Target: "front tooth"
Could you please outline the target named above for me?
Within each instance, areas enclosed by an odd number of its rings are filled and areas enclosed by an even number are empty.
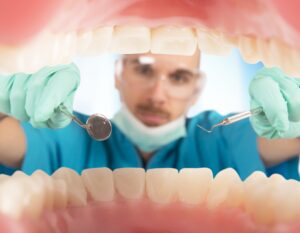
[[[222,33],[214,31],[210,31],[203,29],[198,29],[196,30],[198,41],[198,46],[201,51],[208,54],[219,55],[226,55],[230,53],[233,46],[233,42],[230,40],[233,40],[229,38]]]
[[[45,189],[45,184],[41,178],[42,177],[34,177],[32,178],[24,174],[23,178],[25,182],[24,183],[26,186],[25,190],[28,192],[28,198],[24,198],[23,206],[25,213],[31,216],[36,218],[39,217],[42,211],[44,205]]]
[[[154,53],[164,54],[183,55],[194,55],[197,45],[197,39],[193,29],[189,28],[179,27],[165,26],[153,29],[152,28],[151,35],[152,33],[151,44],[151,52]]]
[[[191,204],[195,204],[204,203],[206,199],[208,191],[210,187],[213,177],[212,171],[211,170],[207,168],[203,168],[193,169],[185,168],[187,169],[182,169],[179,174],[178,189],[178,194],[179,200],[185,203]]]
[[[53,182],[51,178],[44,172],[40,170],[36,170],[31,176],[34,180],[35,179],[41,183],[42,186],[43,184],[44,194],[44,200],[43,209],[51,210],[53,207]]]
[[[271,67],[277,65],[277,63],[281,63],[280,61],[281,57],[281,54],[279,54],[279,47],[278,49],[277,44],[274,39],[269,40],[257,39],[257,42],[258,52],[260,55],[262,61],[266,67]]]
[[[98,28],[93,30],[92,33],[92,38],[91,40],[89,39],[90,35],[85,35],[87,38],[86,42],[82,37],[78,43],[80,43],[80,45],[78,45],[78,51],[79,49],[81,55],[94,56],[95,56],[108,51],[110,42],[111,42],[113,31],[113,27],[100,27]],[[80,47],[82,47],[83,45],[84,49]]]
[[[31,217],[36,218],[41,214],[43,204],[44,196],[43,197],[44,191],[43,186],[40,182],[25,175],[24,176],[18,175],[19,176],[12,177],[1,184],[0,193],[0,212],[8,215],[15,218],[18,218],[24,215],[28,215]]]
[[[140,168],[122,168],[114,170],[113,175],[114,173],[114,179],[116,190],[124,197],[128,199],[139,199],[143,197],[144,196],[145,186],[145,170]]]
[[[152,169],[147,171],[146,176],[146,188],[148,197],[153,201],[161,204],[165,204],[173,202],[176,199],[177,195],[177,190],[178,184],[177,186],[178,178],[178,171],[175,169],[167,168],[163,168],[161,169]]]
[[[223,170],[217,174],[212,183],[208,194],[207,201],[207,205],[209,209],[213,209],[218,207],[222,205],[224,205],[232,207],[239,207],[241,204],[243,200],[244,196],[244,189],[243,184],[235,170],[234,170],[230,168]]]
[[[113,175],[111,170],[107,168],[98,168],[96,169],[87,169],[82,172],[82,178],[85,186],[90,197],[95,201],[104,202],[108,201],[112,201],[114,198],[114,190]]]
[[[70,32],[66,34],[59,34],[55,35],[52,41],[51,45],[52,47],[50,51],[50,60],[48,65],[52,65],[69,63],[72,59],[74,56],[76,52],[77,38],[77,34],[74,32]],[[41,49],[41,52],[43,52],[43,49]]]
[[[110,47],[111,47],[111,51],[115,53],[127,54],[144,53],[148,52],[150,50],[151,40],[151,36],[150,29],[146,27],[139,27],[121,26],[117,26],[114,28],[112,40]]]
[[[87,203],[87,193],[84,186],[83,182],[80,176],[74,171],[70,169],[66,168],[60,168],[53,173],[52,178],[60,180],[60,179],[64,181],[66,183],[68,195],[68,204],[71,206],[85,206]]]
[[[68,202],[68,194],[67,185],[65,181],[60,179],[56,179],[58,180],[52,180],[53,186],[53,205],[54,209],[63,209],[67,206]]]
[[[258,52],[257,41],[258,39],[253,37],[245,36],[240,36],[238,39],[238,44],[241,54],[243,58],[246,62],[254,64],[261,60],[259,50]]]
[[[79,55],[85,55],[85,54],[88,49],[88,48],[92,42],[93,38],[93,31],[91,30],[87,30],[89,31],[82,31],[78,32],[77,37],[77,51]]]
[[[29,194],[28,190],[26,193],[22,178],[18,177],[13,177],[5,181],[1,184],[0,193],[0,212],[7,215],[15,218],[19,218],[23,214],[24,208],[22,204],[23,200],[24,196]]]

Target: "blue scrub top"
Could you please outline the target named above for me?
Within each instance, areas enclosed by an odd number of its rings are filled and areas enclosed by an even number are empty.
[[[112,135],[107,141],[100,142],[93,140],[84,130],[74,123],[62,129],[38,129],[34,128],[28,123],[22,124],[27,137],[27,152],[23,161],[22,170],[29,175],[37,169],[41,169],[50,174],[61,167],[67,167],[76,170],[79,174],[83,170],[88,168],[107,167],[113,169],[124,167],[144,167],[145,169],[156,168],[190,168],[209,167],[215,175],[221,170],[230,167],[235,169],[243,180],[253,172],[259,170],[265,172],[269,175],[274,172],[280,173],[287,178],[299,179],[298,168],[298,156],[271,169],[266,169],[258,154],[257,145],[257,139],[248,119],[228,126],[216,128],[210,135],[197,127],[198,123],[205,128],[209,128],[214,124],[225,118],[214,111],[206,111],[192,118],[187,119],[186,123],[187,131],[187,136],[170,143],[159,150],[144,164],[135,147],[123,133],[112,123]],[[75,114],[85,123],[88,116],[77,113]]]

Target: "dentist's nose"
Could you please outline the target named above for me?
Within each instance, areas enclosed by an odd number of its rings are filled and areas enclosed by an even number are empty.
[[[149,98],[155,103],[160,103],[160,104],[165,102],[167,98],[167,95],[165,86],[165,82],[164,77],[159,77],[161,78],[157,79],[155,83],[151,89]]]

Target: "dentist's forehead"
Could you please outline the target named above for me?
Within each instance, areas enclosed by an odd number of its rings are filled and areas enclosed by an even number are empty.
[[[200,51],[198,50],[191,56],[174,55],[154,54],[150,53],[140,54],[136,54],[124,55],[124,58],[128,58],[132,60],[135,60],[140,63],[145,63],[150,64],[155,62],[158,63],[166,63],[171,64],[175,66],[182,65],[190,68],[194,68],[198,69],[200,65],[200,58],[201,60]]]

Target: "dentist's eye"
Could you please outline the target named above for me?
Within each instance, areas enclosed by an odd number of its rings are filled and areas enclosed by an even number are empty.
[[[170,74],[169,79],[172,84],[177,85],[183,85],[190,84],[193,80],[193,75],[188,72],[184,71],[177,71],[177,72]]]
[[[151,65],[140,65],[136,66],[134,70],[135,70],[136,74],[145,76],[146,77],[153,77],[155,75],[155,71],[153,69]]]

